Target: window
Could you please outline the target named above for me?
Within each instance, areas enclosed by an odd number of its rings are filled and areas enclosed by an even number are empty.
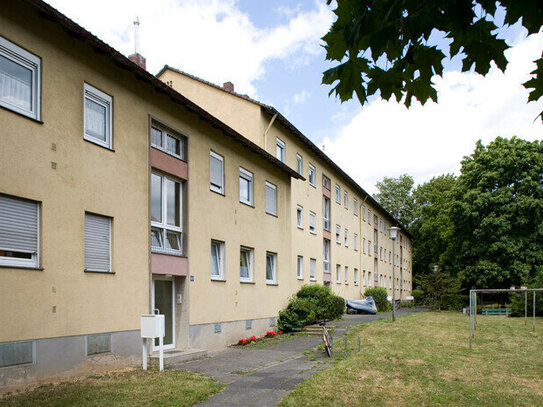
[[[391,263],[391,253],[389,250],[389,263]]]
[[[371,211],[372,210],[368,209],[368,216],[367,218],[368,224],[372,225],[371,224]]]
[[[341,267],[338,263],[336,266],[336,283],[340,284],[341,282]]]
[[[356,198],[354,198],[353,201],[354,215],[357,216],[358,216],[358,202]]]
[[[366,240],[367,239],[363,238],[362,245],[363,254],[366,254]]]
[[[245,282],[253,282],[253,249],[251,248],[241,246],[240,251],[240,281]]]
[[[315,281],[316,279],[316,259],[312,258],[310,260],[310,280]]]
[[[316,175],[316,171],[314,166],[311,164],[309,164],[309,181],[310,185],[315,186]]]
[[[374,260],[374,286],[378,286],[378,261],[375,257]]]
[[[111,333],[106,333],[104,334],[95,334],[87,335],[86,340],[87,356],[98,354],[109,353],[112,351],[111,340]]]
[[[277,216],[277,187],[274,185],[266,181],[265,186],[266,211],[266,213]]]
[[[347,286],[348,284],[348,266],[345,266],[345,273],[344,278],[345,276],[345,281],[344,281]]]
[[[303,256],[297,256],[297,277],[299,280],[303,279]]]
[[[0,194],[0,265],[6,266],[39,268],[39,205],[37,202],[20,199]]]
[[[354,236],[354,250],[357,251],[358,251],[358,234],[355,233]]]
[[[337,203],[341,203],[341,197],[340,190],[340,186],[336,184],[335,189],[335,198]]]
[[[368,271],[368,275],[367,284],[368,287],[371,287],[372,283],[371,276],[371,272]]]
[[[266,255],[266,283],[269,284],[276,284],[277,278],[277,269],[276,271],[277,264],[276,266],[277,260],[277,254],[269,252],[267,252]]]
[[[297,205],[297,227],[301,229],[303,229],[303,207]]]
[[[366,219],[366,210],[365,206],[362,206],[362,220],[365,221]]]
[[[316,234],[316,215],[314,212],[310,211],[309,214],[309,229],[310,233],[315,234]]]
[[[327,197],[323,196],[323,229],[327,231],[330,231],[330,201]]]
[[[278,138],[276,140],[276,158],[282,162],[285,162],[285,143]]]
[[[371,256],[371,251],[372,253],[371,248],[371,242],[372,241],[368,240],[368,255]]]
[[[183,138],[173,134],[173,132],[160,128],[159,126],[153,125],[151,128],[151,145],[172,155],[180,159],[184,160],[184,142]]]
[[[377,230],[374,230],[374,253],[377,254],[378,252],[378,234]]]
[[[344,191],[344,205],[345,209],[348,209],[348,192],[346,191]]]
[[[211,242],[211,280],[225,280],[225,267],[224,260],[225,250],[225,246],[224,242],[213,240]]]
[[[250,172],[242,168],[239,169],[240,195],[240,202],[244,203],[251,206],[253,205],[253,174]]]
[[[301,175],[302,175],[303,169],[303,159],[301,155],[299,154],[296,155],[297,165],[297,172]]]
[[[323,239],[323,272],[326,273],[330,273],[329,261],[330,255],[330,240],[326,239]]]
[[[383,260],[383,249],[381,246],[379,249],[379,256],[380,260]]]
[[[154,173],[151,176],[151,246],[153,251],[177,255],[182,255],[182,184],[167,177]]]
[[[344,241],[345,247],[348,247],[348,229],[345,229],[344,234]]]
[[[341,243],[340,236],[340,231],[341,229],[339,225],[336,225],[336,243]]]
[[[87,140],[107,148],[112,148],[112,97],[93,87],[85,83],[84,86],[84,138]]]
[[[6,108],[34,119],[40,120],[40,96],[41,88],[40,84],[41,72],[41,59],[14,44],[0,36],[0,105]]]
[[[379,221],[379,228],[380,232],[383,232],[383,223],[382,219],[380,220]]]
[[[89,213],[85,213],[84,248],[84,270],[98,272],[111,272],[111,218]]]
[[[224,158],[210,150],[210,190],[224,195]]]
[[[366,274],[365,269],[362,274],[362,285],[365,286],[366,286]]]
[[[323,174],[322,179],[323,177],[323,187],[328,190],[330,191],[331,189],[331,182],[330,178]]]
[[[11,366],[35,363],[36,350],[35,341],[20,341],[16,342],[6,342],[0,343],[0,368]]]

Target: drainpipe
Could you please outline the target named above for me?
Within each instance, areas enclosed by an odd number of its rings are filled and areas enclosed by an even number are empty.
[[[274,122],[278,115],[278,113],[275,113],[272,118],[264,133],[264,145],[263,147],[265,151],[267,148],[267,134]]]
[[[366,196],[360,204],[359,207],[359,236],[360,242],[361,244],[363,240],[362,237],[362,222],[363,224],[362,215],[362,207],[365,203],[368,197],[367,194]],[[361,247],[361,250],[359,250],[359,261],[360,259],[359,269],[360,277],[362,276],[362,255],[364,248],[365,247]],[[359,287],[362,288],[363,286],[361,277],[360,279],[360,283]]]

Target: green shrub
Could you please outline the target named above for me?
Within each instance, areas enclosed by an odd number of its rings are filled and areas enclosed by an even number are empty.
[[[468,296],[464,296],[457,294],[446,294],[441,296],[440,300],[438,301],[439,307],[442,310],[461,311],[466,304]]]
[[[517,293],[509,293],[509,297],[512,317],[524,317],[525,309],[525,300],[524,295]],[[543,293],[536,293],[536,316],[543,316]],[[528,316],[533,316],[533,293],[528,293],[527,310]]]
[[[375,302],[378,312],[385,312],[391,309],[391,304],[388,303],[387,298],[387,292],[385,288],[381,287],[375,287],[371,288],[367,288],[364,293],[365,297],[371,296]]]
[[[413,289],[412,291],[412,295],[414,298],[414,303],[417,305],[422,305],[425,295],[423,290],[419,289]]]
[[[278,329],[287,332],[300,330],[306,325],[314,323],[319,320],[328,319],[334,319],[340,317],[343,313],[345,309],[345,303],[344,299],[333,294],[329,287],[320,285],[304,285],[295,296],[291,298],[286,309],[279,312]]]

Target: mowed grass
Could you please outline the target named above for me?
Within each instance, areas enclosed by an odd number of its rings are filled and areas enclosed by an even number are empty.
[[[335,341],[336,362],[333,366],[316,374],[301,384],[281,402],[281,406],[502,406],[543,406],[543,318],[536,318],[536,331],[532,332],[531,319],[525,326],[523,318],[508,318],[497,316],[479,316],[472,351],[468,347],[468,317],[458,313],[423,312],[399,317],[394,325],[389,318],[362,325],[348,333],[348,351],[344,351],[343,338]],[[361,337],[362,351],[358,352],[357,336]]]
[[[0,398],[0,406],[146,406],[191,406],[201,401],[207,400],[211,395],[220,391],[225,386],[208,377],[189,372],[173,371],[166,370],[162,372],[150,370],[131,369],[124,371],[113,372],[55,384],[42,385],[30,391],[10,395]]]

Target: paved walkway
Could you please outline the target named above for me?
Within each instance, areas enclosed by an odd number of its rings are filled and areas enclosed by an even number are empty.
[[[260,349],[228,348],[215,354],[208,358],[180,363],[170,367],[174,369],[193,371],[207,374],[220,381],[227,384],[226,388],[220,393],[213,396],[209,401],[199,404],[199,406],[260,406],[276,406],[281,399],[297,385],[318,371],[329,366],[329,360],[322,351],[313,349],[321,343],[321,336],[296,336],[291,339],[279,342],[275,345]],[[341,321],[335,321],[331,324],[336,326],[334,337],[334,342],[340,349],[343,345],[340,337],[350,326],[375,320],[390,317],[390,313],[379,315],[345,315]],[[423,308],[401,309],[396,315],[425,310]]]

